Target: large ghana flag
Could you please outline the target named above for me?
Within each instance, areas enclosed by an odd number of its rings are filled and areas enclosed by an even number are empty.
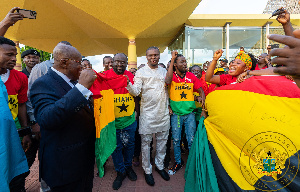
[[[119,76],[108,76],[104,73],[97,73],[97,78],[92,86],[90,90],[93,92],[94,104],[94,111],[96,130],[96,136],[95,151],[96,161],[99,172],[99,177],[103,177],[104,173],[104,169],[103,166],[107,159],[113,152],[115,150],[117,141],[116,140],[115,116],[114,111],[114,93],[113,89],[117,89],[117,88],[127,86],[127,81],[126,77],[118,75]]]
[[[207,173],[194,165],[200,164],[193,161],[198,161],[203,164],[208,164],[212,162],[220,191],[300,191],[299,162],[300,136],[300,90],[295,83],[287,79],[283,76],[257,76],[251,78],[240,84],[233,84],[221,87],[209,94],[206,101],[209,116],[204,121],[211,158],[204,152],[208,149],[201,149],[190,154],[186,171],[186,177],[194,172],[196,168],[198,177],[194,177],[194,181],[190,181],[186,183],[186,190],[200,191],[203,186],[207,185]],[[206,141],[194,141],[193,149],[197,143]],[[208,184],[214,183],[211,178]],[[212,178],[214,173],[209,174]]]

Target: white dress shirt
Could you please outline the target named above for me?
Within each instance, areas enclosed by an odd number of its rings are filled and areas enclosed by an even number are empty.
[[[138,70],[134,78],[134,86],[130,83],[128,84],[127,89],[129,93],[135,96],[141,95],[141,100],[139,128],[139,134],[150,134],[164,131],[168,131],[170,127],[170,119],[168,107],[168,96],[167,89],[165,85],[165,79],[167,71],[163,68],[159,66],[158,68],[152,69],[148,65]]]
[[[78,83],[75,86],[83,95],[88,101],[89,98],[91,94],[92,96],[92,92],[82,85]],[[52,67],[50,68],[55,72],[67,82],[71,87],[72,89],[74,86],[74,84],[70,82],[72,81],[64,74]]]

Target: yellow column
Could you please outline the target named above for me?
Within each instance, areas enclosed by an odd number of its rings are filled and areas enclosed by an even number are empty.
[[[128,71],[131,68],[137,68],[137,62],[136,47],[136,43],[134,38],[130,38],[129,40],[128,51]]]
[[[17,50],[17,54],[16,58],[17,56],[16,67],[15,65],[14,69],[20,71],[22,70],[22,68],[21,53],[20,52],[19,41],[14,41],[16,45]]]

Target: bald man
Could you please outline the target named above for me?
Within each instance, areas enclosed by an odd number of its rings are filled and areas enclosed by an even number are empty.
[[[59,44],[53,49],[54,62],[53,66],[48,70],[47,74],[41,77],[34,82],[31,89],[30,96],[34,109],[35,118],[40,126],[41,133],[40,150],[40,176],[46,182],[53,192],[64,192],[68,191],[77,192],[87,192],[92,191],[93,183],[93,172],[95,157],[94,153],[95,149],[95,127],[93,115],[92,105],[89,99],[91,94],[89,89],[96,78],[96,75],[91,68],[81,71],[81,55],[76,48],[68,45]]]

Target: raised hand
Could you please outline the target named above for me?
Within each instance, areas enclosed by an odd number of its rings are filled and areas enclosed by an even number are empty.
[[[290,22],[290,15],[288,11],[286,9],[285,11],[277,16],[276,20],[283,25],[284,25]]]
[[[214,54],[213,58],[214,60],[218,60],[222,55],[224,51],[222,49],[218,49]]]
[[[171,52],[172,60],[175,60],[178,54],[178,51],[174,50],[176,51],[173,51]]]
[[[11,9],[3,20],[4,21],[2,21],[4,25],[9,26],[10,26],[14,25],[17,21],[22,20],[23,20],[24,15],[20,13],[14,12],[19,9],[20,9],[19,7],[15,7]]]
[[[78,84],[79,83],[88,89],[90,88],[96,79],[97,77],[96,73],[91,69],[87,68],[89,69],[85,69],[81,71],[81,75],[80,73]]]

